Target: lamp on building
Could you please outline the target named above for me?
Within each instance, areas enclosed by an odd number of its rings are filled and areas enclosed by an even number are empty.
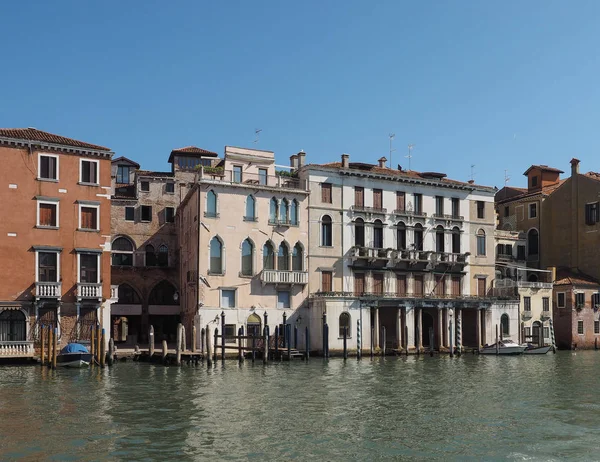
[[[176,302],[178,302],[179,298],[179,295],[177,291],[173,294],[173,300]]]

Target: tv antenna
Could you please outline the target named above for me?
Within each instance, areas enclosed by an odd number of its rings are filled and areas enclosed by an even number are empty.
[[[504,181],[504,186],[506,187],[510,179],[510,176],[508,176],[508,170],[505,169],[504,172],[505,172]]]
[[[475,174],[476,174],[474,170],[475,166],[475,164],[471,164],[471,169],[470,180],[473,181],[474,181]]]
[[[391,133],[389,135],[389,139],[390,145],[389,152],[390,166],[392,163],[392,153],[396,150],[392,148],[392,142],[395,137],[395,134]]]
[[[408,169],[410,172],[411,168],[411,160],[413,156],[412,155],[412,150],[415,146],[415,144],[409,144],[408,147],[408,155],[407,155],[404,157],[408,159]]]
[[[253,142],[254,144],[258,144],[259,140],[260,133],[262,132],[262,129],[255,129],[255,138]]]

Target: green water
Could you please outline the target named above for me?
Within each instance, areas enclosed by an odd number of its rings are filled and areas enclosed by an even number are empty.
[[[209,370],[204,366],[175,368],[122,362],[109,369],[51,371],[37,367],[0,367],[0,460],[237,460],[331,460],[426,459],[449,460],[556,460],[563,459],[600,460],[600,352],[562,352],[541,357],[464,356],[460,359],[417,357],[355,361],[311,359],[308,363],[301,362],[269,364],[229,362]]]

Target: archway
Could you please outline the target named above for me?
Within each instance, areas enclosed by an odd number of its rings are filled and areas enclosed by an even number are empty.
[[[422,343],[424,347],[431,347],[430,343],[429,332],[430,328],[435,329],[434,319],[432,315],[422,310]]]
[[[26,318],[24,314],[21,310],[16,310],[11,309],[0,312],[0,341],[26,341]]]
[[[246,324],[247,328],[246,335],[249,337],[255,337],[258,339],[260,339],[262,335],[261,326],[261,318],[257,313],[253,313],[248,316]],[[252,347],[252,339],[248,337],[247,343],[247,347]]]
[[[542,346],[543,344],[543,330],[542,325],[539,321],[535,321],[532,326],[532,334],[531,343],[536,345],[538,346]]]

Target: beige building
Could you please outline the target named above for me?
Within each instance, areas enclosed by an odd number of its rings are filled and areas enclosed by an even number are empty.
[[[179,234],[181,250],[180,266],[182,319],[189,335],[192,326],[209,329],[212,333],[215,327],[221,328],[221,314],[225,314],[225,335],[235,336],[241,326],[249,334],[261,334],[266,323],[273,335],[276,326],[282,324],[284,316],[297,326],[303,321],[292,315],[303,304],[308,295],[307,251],[308,245],[307,216],[308,194],[304,182],[296,177],[296,167],[304,164],[304,153],[291,157],[292,168],[277,173],[274,152],[226,146],[223,160],[215,165],[198,168],[196,182],[183,201],[178,212]]]

